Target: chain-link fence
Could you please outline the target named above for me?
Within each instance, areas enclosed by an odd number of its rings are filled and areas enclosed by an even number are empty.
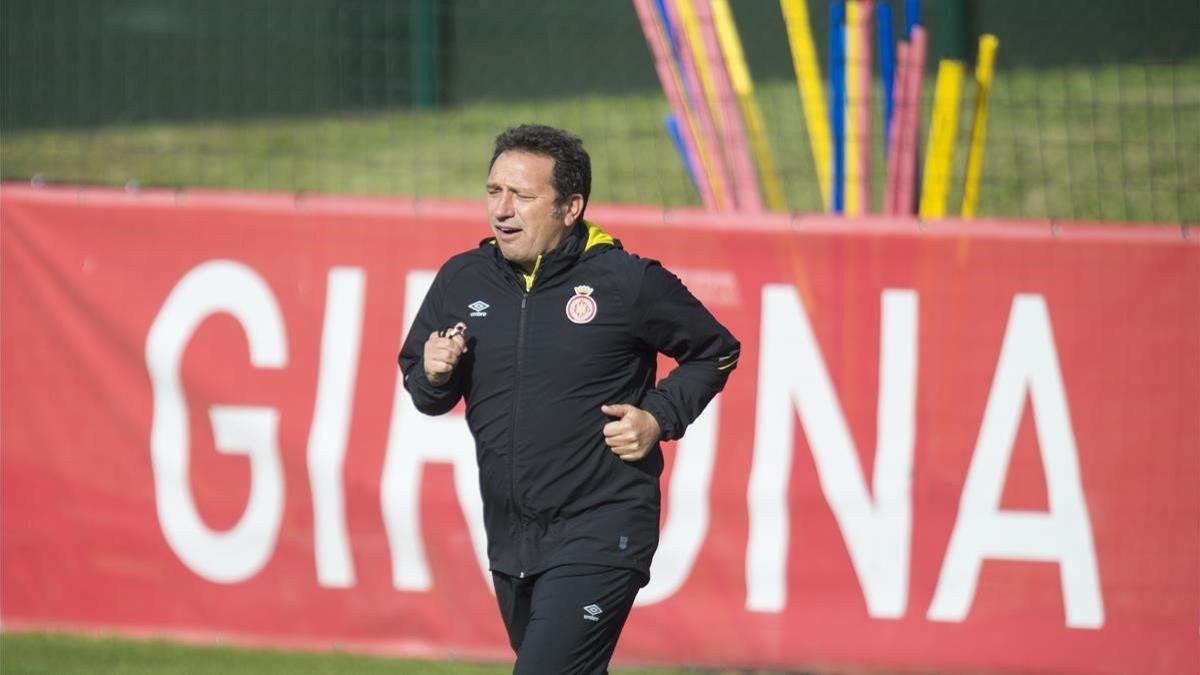
[[[426,197],[478,197],[493,136],[508,124],[534,120],[568,128],[583,136],[595,163],[593,199],[671,206],[700,204],[663,124],[668,109],[633,7],[627,0],[33,0],[6,0],[0,9],[4,56],[0,126],[0,170],[4,179],[97,184],[282,190]],[[924,147],[937,58],[952,55],[971,61],[974,39],[983,31],[1000,37],[978,215],[1170,222],[1200,222],[1200,40],[1200,3],[1190,0],[1159,1],[925,0],[922,17],[933,37],[928,62],[920,146]],[[789,211],[819,211],[822,206],[780,8],[774,0],[731,1]],[[974,91],[968,86],[963,93],[951,202],[960,195]],[[808,2],[822,72],[827,73],[828,0]],[[878,211],[884,180],[877,173],[872,208]],[[898,22],[904,3],[894,2]]]

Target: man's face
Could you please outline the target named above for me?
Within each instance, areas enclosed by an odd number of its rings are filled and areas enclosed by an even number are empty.
[[[504,152],[496,159],[489,173],[486,185],[489,223],[503,257],[530,272],[538,256],[553,249],[561,242],[582,205],[582,197],[576,194],[561,207],[555,207],[556,193],[551,181],[555,160],[548,156],[514,150]]]

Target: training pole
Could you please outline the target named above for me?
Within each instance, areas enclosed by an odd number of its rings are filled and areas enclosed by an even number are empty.
[[[855,212],[850,215],[867,215],[870,211],[870,189],[872,142],[871,123],[872,91],[871,44],[871,23],[873,16],[873,0],[858,0],[859,10],[855,28],[859,50],[857,64],[855,65],[857,90],[854,103],[854,114],[857,142],[857,204]]]
[[[775,163],[767,140],[764,120],[754,92],[753,82],[743,54],[740,38],[727,0],[711,0],[712,15],[734,92],[741,106],[752,148],[757,161],[768,208],[777,211],[786,211],[786,205],[776,173]]]
[[[676,4],[667,0],[656,0],[658,10],[665,26],[669,27],[668,34],[677,67],[683,78],[685,98],[695,116],[702,145],[701,150],[707,157],[711,166],[710,178],[718,208],[725,210],[736,210],[736,200],[732,193],[728,171],[698,74],[696,64],[688,45],[686,33],[683,29]]]
[[[917,160],[916,153],[918,142],[921,108],[921,98],[928,41],[927,33],[922,25],[913,26],[905,86],[902,93],[906,107],[904,125],[897,128],[901,136],[899,147],[899,177],[896,196],[897,214],[907,216],[914,214]]]
[[[861,53],[859,23],[861,3],[857,0],[846,0],[844,32],[845,48],[845,86],[844,139],[845,165],[844,186],[845,192],[844,213],[848,216],[857,216],[860,212],[859,182],[860,166],[860,155],[859,151],[860,135],[858,124],[857,106],[861,92],[859,87]]]
[[[780,0],[781,8],[785,21],[797,84],[801,98],[811,150],[824,210],[829,211],[831,200],[830,190],[831,170],[831,135],[823,85],[812,34],[806,0]]]
[[[953,155],[957,132],[958,118],[964,74],[964,65],[960,60],[942,59],[939,63],[923,179],[923,185],[920,202],[920,215],[924,220],[945,217],[952,175]]]
[[[876,17],[879,53],[879,63],[881,82],[882,123],[883,147],[885,158],[890,157],[890,133],[892,118],[894,111],[894,101],[893,94],[895,86],[896,54],[897,50],[894,38],[892,9],[888,2],[879,2],[876,7]]]
[[[979,192],[984,152],[988,104],[993,75],[995,56],[999,41],[994,35],[986,34],[980,37],[975,71],[976,87],[976,98],[968,156],[967,167],[961,214],[964,219],[971,219],[975,214]]]
[[[678,0],[678,6],[691,47],[695,51],[703,86],[714,113],[726,156],[739,210],[749,212],[763,211],[761,192],[740,109],[726,70],[710,7],[707,0]]]
[[[839,0],[830,4],[830,88],[831,92],[830,111],[833,148],[832,149],[832,213],[839,214],[844,213],[845,191],[845,150],[846,68],[845,31],[846,5],[844,1]]]
[[[683,120],[680,133],[686,153],[688,157],[700,159],[696,164],[703,174],[707,174],[704,158],[698,149],[695,125],[683,95],[678,75],[675,71],[662,28],[658,24],[652,4],[652,0],[633,0],[645,38],[651,50],[660,82],[677,121]],[[706,175],[699,175],[696,181],[704,207],[710,211],[718,208],[714,195]]]
[[[903,154],[900,148],[907,117],[909,104],[904,93],[908,90],[907,81],[910,76],[910,46],[907,40],[901,40],[897,46],[896,73],[896,80],[894,84],[894,100],[891,105],[893,114],[886,133],[887,142],[886,155],[887,172],[883,212],[888,215],[901,215],[898,199],[901,161]]]

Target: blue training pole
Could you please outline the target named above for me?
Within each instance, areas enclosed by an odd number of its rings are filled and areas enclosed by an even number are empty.
[[[920,0],[906,0],[905,23],[905,39],[911,40],[912,27],[921,23],[920,18]]]
[[[665,0],[655,0],[654,4],[660,20],[663,27],[677,68],[682,72],[682,62],[680,52],[681,47],[675,27],[670,20],[665,4]]]
[[[832,212],[840,215],[844,211],[845,170],[845,109],[846,105],[845,58],[845,1],[837,1],[830,5],[830,78],[831,86],[830,109],[833,147],[832,198]]]
[[[664,120],[665,125],[669,136],[682,162],[694,188],[699,194],[699,185],[697,179],[697,172],[693,162],[685,147],[678,123],[674,115],[667,115]]]
[[[685,72],[681,52],[684,47],[679,33],[680,27],[675,25],[671,20],[665,5],[665,0],[654,0],[654,5],[667,39],[672,59],[680,76],[680,83],[683,89],[685,104],[694,109],[697,101],[701,100],[701,93],[692,91],[688,82],[688,78],[684,76]]]
[[[893,93],[895,73],[895,58],[896,54],[893,31],[893,17],[891,8],[889,3],[883,2],[876,7],[879,48],[879,59],[881,76],[883,113],[883,143],[884,155],[886,160],[890,140],[889,133],[893,112]]]

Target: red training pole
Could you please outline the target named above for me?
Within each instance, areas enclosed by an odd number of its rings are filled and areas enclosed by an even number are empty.
[[[896,201],[898,215],[908,216],[915,213],[915,194],[918,138],[919,134],[921,98],[927,46],[927,35],[923,26],[918,25],[913,27],[910,51],[910,69],[906,84],[907,114],[905,127],[901,130],[900,167]]]
[[[892,103],[893,113],[887,133],[888,145],[886,186],[885,191],[883,212],[888,215],[899,215],[898,197],[901,161],[901,130],[906,128],[909,105],[907,99],[908,79],[910,75],[910,45],[907,40],[901,40],[897,47],[896,72],[893,86]]]

